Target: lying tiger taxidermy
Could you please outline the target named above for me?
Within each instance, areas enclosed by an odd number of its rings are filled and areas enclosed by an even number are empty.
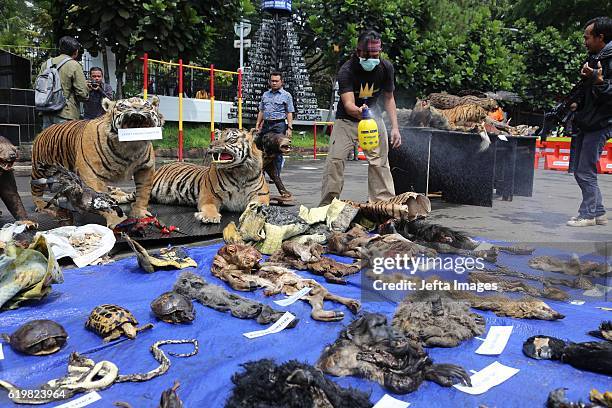
[[[243,212],[249,203],[254,201],[266,205],[270,202],[269,188],[262,171],[263,161],[261,152],[256,146],[251,132],[239,129],[229,128],[217,133],[216,140],[211,143],[207,153],[212,156],[212,163],[209,167],[183,162],[177,162],[165,165],[155,171],[151,196],[153,201],[165,204],[197,207],[198,211],[193,215],[203,223],[220,223],[222,209],[234,212]]]

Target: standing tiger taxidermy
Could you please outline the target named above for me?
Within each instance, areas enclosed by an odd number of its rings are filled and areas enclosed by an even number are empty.
[[[216,131],[216,139],[209,147],[207,154],[212,156],[211,166],[202,166],[190,163],[178,162],[165,165],[156,170],[151,197],[154,201],[165,204],[174,204],[190,206],[197,206],[196,219],[204,223],[220,223],[221,219],[220,209],[224,209],[235,212],[243,212],[249,202],[255,201],[265,205],[269,204],[269,187],[263,175],[263,161],[261,151],[256,147],[253,136],[254,130],[248,131],[241,129],[229,128],[222,131]]]
[[[150,140],[123,142],[119,141],[118,129],[157,127],[163,126],[164,120],[159,110],[159,99],[154,96],[148,100],[135,97],[114,102],[105,98],[101,103],[107,114],[92,120],[76,120],[54,125],[44,130],[35,139],[32,152],[32,180],[51,176],[44,173],[42,164],[62,166],[78,175],[84,183],[99,192],[109,192],[108,184],[129,178],[133,175],[136,187],[135,201],[132,205],[130,216],[137,218],[150,216],[147,210],[155,168],[155,158],[152,144]],[[42,211],[47,203],[42,199],[45,185],[32,185],[32,196],[38,211]],[[118,220],[105,217],[108,226],[112,227]],[[118,203],[127,203],[127,196],[118,197]]]

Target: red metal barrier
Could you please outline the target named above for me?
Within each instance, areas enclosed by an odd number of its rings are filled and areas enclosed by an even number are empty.
[[[544,156],[544,149],[545,151],[544,144],[543,144],[540,139],[536,140],[535,154],[534,161],[534,169],[538,169],[539,165],[539,162],[540,158]]]

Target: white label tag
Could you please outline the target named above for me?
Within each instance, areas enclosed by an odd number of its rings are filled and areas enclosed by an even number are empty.
[[[521,370],[503,365],[496,361],[470,377],[472,385],[471,387],[460,385],[454,385],[452,386],[463,392],[473,395],[483,394],[491,388],[504,382],[520,371]]]
[[[130,141],[134,141],[153,140],[162,139],[162,127],[152,127],[150,128],[141,128],[119,129],[118,132],[119,141],[123,142]]]
[[[569,302],[570,304],[575,305],[582,305],[586,302],[583,300],[573,300]]]
[[[410,403],[396,399],[387,394],[385,394],[374,406],[373,408],[405,408],[411,405],[410,404]]]
[[[488,355],[498,355],[502,353],[507,343],[512,332],[513,326],[492,326],[489,330],[486,338],[483,344],[475,351],[477,354]]]
[[[500,140],[504,141],[508,141],[507,137],[504,135],[500,134],[498,135],[497,135]]]
[[[281,300],[275,301],[273,302],[281,306],[286,306],[290,305],[294,303],[309,292],[312,288],[310,287],[305,287],[301,289],[301,290],[286,298]]]
[[[243,333],[244,336],[250,339],[259,337],[279,332],[286,328],[295,318],[295,316],[288,312],[285,312],[285,314],[271,326],[264,330],[255,331],[251,332]]]
[[[86,394],[80,397],[70,401],[61,405],[56,406],[55,408],[78,408],[86,406],[103,398],[95,391]]]
[[[2,346],[3,346],[1,342],[0,344],[0,360],[3,360],[4,358],[3,350]]]

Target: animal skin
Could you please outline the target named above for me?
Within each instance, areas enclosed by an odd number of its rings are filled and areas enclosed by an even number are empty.
[[[310,365],[293,360],[277,366],[272,360],[265,359],[254,362],[249,362],[242,365],[244,372],[236,373],[231,377],[234,385],[231,395],[224,408],[368,408],[372,406],[367,394],[356,389],[341,387],[329,379],[318,369]]]
[[[480,283],[497,283],[498,291],[503,292],[522,292],[528,295],[538,297],[542,297],[554,300],[564,301],[570,298],[568,293],[560,289],[550,286],[544,283],[544,289],[539,289],[535,287],[518,280],[511,280],[481,272],[471,272],[469,276],[469,282]]]
[[[447,290],[448,296],[452,299],[459,301],[463,300],[468,302],[472,308],[483,310],[489,310],[493,312],[498,316],[502,316],[531,319],[548,320],[554,320],[563,319],[565,316],[557,312],[544,302],[530,297],[526,297],[519,299],[513,299],[502,296],[479,296],[468,291]],[[409,276],[401,273],[385,274],[375,274],[371,271],[367,271],[366,276],[373,280],[380,280],[387,283],[412,282],[420,289],[423,279],[418,276]],[[453,287],[449,282],[443,280],[436,276],[431,276],[425,281],[434,282],[445,283]]]
[[[312,306],[311,318],[322,321],[338,321],[344,319],[344,312],[324,310],[324,300],[333,301],[344,305],[353,313],[357,313],[360,308],[360,303],[356,300],[332,294],[324,287],[314,280],[303,278],[294,272],[286,268],[274,265],[259,265],[262,255],[254,247],[238,244],[230,244],[223,247],[219,250],[213,260],[211,271],[213,275],[226,282],[235,290],[244,291],[253,291],[260,287],[264,288],[264,295],[269,296],[281,293],[289,296],[306,287],[311,287],[310,291],[300,299],[306,301]]]
[[[328,283],[346,284],[344,277],[360,272],[361,263],[346,264],[336,261],[328,257],[322,256],[324,249],[320,244],[309,242],[305,244],[301,244],[293,241],[284,241],[280,250],[274,253],[266,262],[266,264],[274,264],[288,267],[299,270],[307,270],[317,275],[323,276]]]
[[[488,274],[492,275],[516,277],[522,279],[537,281],[545,285],[559,285],[586,290],[593,289],[594,287],[593,283],[585,277],[579,277],[573,280],[557,279],[545,277],[514,271],[505,266],[497,265],[498,269],[484,269]]]
[[[165,121],[159,111],[159,99],[155,96],[146,101],[140,98],[135,97],[114,102],[105,98],[101,103],[107,114],[92,120],[69,121],[51,126],[41,132],[34,141],[32,153],[32,180],[48,177],[38,166],[39,162],[51,165],[61,165],[70,171],[76,172],[84,183],[99,192],[109,192],[108,185],[133,176],[136,188],[135,196],[130,215],[136,218],[151,216],[147,209],[152,185],[155,166],[155,157],[151,141],[120,142],[118,136],[118,129],[152,127],[161,127]],[[45,210],[46,204],[43,199],[44,186],[32,185],[31,189],[34,203],[39,211]],[[107,220],[107,224],[112,224],[113,220]]]
[[[74,224],[73,213],[91,213],[103,216],[107,222],[107,226],[112,228],[126,218],[121,208],[116,200],[108,193],[96,191],[89,186],[76,174],[68,170],[61,165],[49,165],[42,163],[37,164],[37,169],[49,177],[35,180],[32,180],[32,185],[41,185],[50,186],[57,185],[58,191],[45,206],[44,210],[52,206],[59,208],[59,198],[65,198],[72,209],[70,212],[61,212],[61,215],[69,214],[69,224]],[[60,212],[56,212],[57,216]]]
[[[270,199],[268,185],[262,173],[262,154],[254,143],[252,133],[241,129],[229,128],[217,133],[216,139],[210,144],[206,154],[213,158],[210,166],[204,166],[183,162],[170,163],[159,168],[155,171],[151,196],[154,201],[166,204],[197,207],[197,211],[194,215],[196,219],[204,223],[221,223],[221,209],[236,212],[243,212],[251,201],[267,205]]]
[[[68,366],[68,374],[60,378],[52,380],[38,387],[40,394],[29,393],[27,389],[22,389],[10,383],[0,380],[0,386],[9,392],[9,398],[14,402],[20,404],[42,404],[60,400],[68,399],[77,394],[105,389],[116,383],[123,382],[141,382],[150,380],[167,372],[172,364],[160,347],[167,344],[177,344],[192,343],[195,351],[187,354],[179,354],[168,352],[169,355],[177,357],[189,357],[198,353],[199,349],[197,339],[188,340],[164,340],[158,341],[151,346],[150,350],[154,357],[159,363],[158,367],[146,373],[120,375],[118,368],[114,363],[105,360],[98,363],[75,352],[70,355]]]
[[[546,408],[608,408],[612,407],[612,392],[601,393],[595,389],[591,390],[589,397],[594,404],[581,402],[583,401],[573,402],[568,400],[565,395],[566,388],[558,388],[549,393],[546,404]]]
[[[462,367],[450,364],[434,364],[418,343],[414,342],[388,325],[385,315],[374,313],[364,313],[341,332],[335,342],[325,348],[315,366],[328,374],[336,376],[355,376],[365,378],[378,383],[393,393],[404,394],[415,391],[424,380],[433,381],[442,386],[449,387],[459,381],[467,385],[471,385],[469,376]]]
[[[607,375],[612,375],[612,342],[608,341],[596,342],[587,342],[577,343],[567,342],[553,337],[541,335],[529,337],[523,344],[523,353],[529,357],[536,359],[558,360],[564,363],[569,364],[578,369],[594,372]]]
[[[410,339],[419,342],[422,346],[431,347],[454,347],[459,345],[462,341],[467,340],[484,333],[485,327],[485,320],[482,316],[470,311],[470,305],[468,301],[452,299],[446,291],[435,291],[419,290],[407,296],[398,307],[395,312],[392,324],[395,329],[402,332]]]
[[[27,213],[18,192],[13,170],[13,166],[18,157],[18,152],[16,147],[6,138],[0,136],[0,197],[13,217],[19,222],[25,224],[30,228],[37,228],[39,224],[28,219]]]
[[[190,272],[184,272],[179,275],[173,290],[189,298],[197,301],[205,306],[221,312],[230,311],[232,316],[242,319],[255,319],[259,324],[266,325],[277,321],[285,313],[281,311],[277,311],[266,305],[237,295],[229,292],[220,286],[208,283],[203,277]],[[292,328],[297,325],[299,319],[294,319],[287,327]]]
[[[286,188],[283,183],[279,174],[277,173],[276,164],[277,157],[290,153],[291,149],[291,138],[287,137],[286,135],[274,133],[270,133],[263,135],[260,132],[255,138],[255,142],[257,146],[263,153],[263,169],[269,176],[275,185],[282,197],[286,199],[291,199],[292,195]]]
[[[459,231],[454,230],[450,228],[428,222],[422,219],[417,219],[412,221],[398,220],[392,220],[379,226],[379,231],[381,234],[398,233],[406,238],[419,244],[434,249],[440,253],[449,253],[467,257],[480,258],[490,262],[496,262],[498,253],[497,249],[493,248],[485,250],[474,250],[479,245],[476,241]]]
[[[392,219],[413,220],[418,218],[427,216],[431,211],[431,204],[429,200],[425,195],[412,192],[406,192],[385,200],[372,202],[359,202],[348,200],[341,200],[359,209],[359,214],[373,221],[382,222]]]
[[[572,256],[569,260],[565,260],[548,256],[540,256],[530,259],[528,263],[531,268],[537,269],[549,272],[554,272],[561,273],[573,276],[588,276],[597,278],[602,277],[612,276],[612,266],[605,263],[599,263],[588,261],[582,261],[576,256]]]
[[[428,95],[426,99],[430,102],[432,106],[438,109],[451,109],[457,106],[468,104],[474,104],[479,106],[488,111],[491,111],[497,109],[498,105],[494,99],[488,98],[483,98],[472,95],[458,96],[446,93],[433,93]]]

